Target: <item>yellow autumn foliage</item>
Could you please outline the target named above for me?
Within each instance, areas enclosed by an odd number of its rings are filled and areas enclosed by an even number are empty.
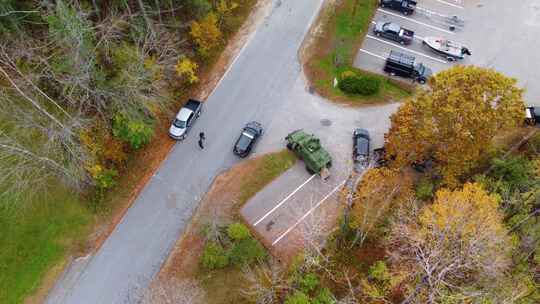
[[[179,59],[175,67],[178,76],[183,77],[185,77],[188,83],[193,84],[199,81],[199,79],[196,73],[198,67],[197,63],[193,62],[193,61],[186,57],[182,57],[184,58]]]
[[[401,166],[434,158],[446,184],[450,186],[457,186],[458,178],[469,172],[482,158],[491,146],[494,136],[515,127],[522,122],[524,113],[523,90],[517,87],[517,81],[493,70],[472,66],[457,66],[434,75],[428,89],[418,91],[414,97],[406,101],[391,118],[391,128],[386,137],[386,147],[389,154],[395,156],[394,165]]]
[[[466,183],[462,190],[453,191],[446,189],[442,189],[437,192],[434,204],[423,209],[419,219],[425,237],[434,236],[437,238],[443,234],[448,241],[465,242],[471,242],[476,240],[480,237],[487,247],[493,246],[492,250],[498,250],[498,246],[506,239],[507,231],[503,224],[503,216],[499,209],[499,198],[489,194],[478,184]]]
[[[397,170],[386,168],[376,168],[368,170],[364,175],[360,184],[359,184],[354,198],[352,210],[353,219],[351,225],[354,228],[358,228],[366,232],[374,228],[384,216],[391,206],[413,197],[412,185],[412,181]]]
[[[211,50],[218,46],[220,42],[222,37],[222,33],[218,25],[218,16],[213,12],[209,12],[205,17],[198,21],[193,21],[191,25],[191,29],[190,33],[198,47],[198,51],[203,55],[207,55]]]

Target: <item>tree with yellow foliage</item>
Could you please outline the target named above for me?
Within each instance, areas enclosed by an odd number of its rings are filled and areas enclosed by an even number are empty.
[[[179,59],[175,67],[178,76],[185,78],[185,79],[189,84],[193,84],[199,81],[199,79],[196,72],[198,68],[198,64],[186,57],[182,57],[184,58]]]
[[[489,194],[478,184],[464,184],[463,189],[454,191],[443,189],[437,192],[434,204],[426,206],[416,214],[400,215],[393,226],[390,239],[392,260],[403,267],[409,267],[413,277],[412,281],[416,286],[409,296],[409,303],[439,303],[450,297],[463,300],[477,298],[485,299],[486,295],[485,290],[504,278],[504,274],[510,264],[511,253],[513,246],[507,230],[502,221],[504,217],[498,208],[498,197]]]
[[[196,44],[197,44],[199,53],[204,56],[208,55],[211,50],[218,46],[220,42],[222,37],[222,33],[219,27],[218,22],[218,16],[213,12],[209,12],[205,17],[198,21],[193,21],[191,25],[191,29],[190,33]]]
[[[358,243],[362,244],[371,232],[372,233],[381,222],[381,219],[387,215],[390,208],[401,202],[413,198],[412,181],[408,178],[404,177],[399,171],[393,169],[383,168],[375,168],[367,171],[364,175],[361,182],[358,186],[353,202],[351,212],[352,218],[350,226],[358,232]]]
[[[516,80],[505,76],[493,70],[470,66],[456,66],[434,76],[427,90],[419,90],[415,96],[404,103],[391,118],[391,128],[386,136],[386,147],[389,154],[395,156],[394,165],[401,166],[433,158],[436,162],[439,170],[448,185],[455,186],[458,178],[469,172],[477,163],[489,148],[495,135],[515,127],[522,122],[524,105],[522,97],[523,90],[516,86]]]
[[[216,3],[216,11],[219,17],[219,24],[223,27],[226,20],[231,17],[233,12],[239,5],[235,2],[227,0],[218,0]]]

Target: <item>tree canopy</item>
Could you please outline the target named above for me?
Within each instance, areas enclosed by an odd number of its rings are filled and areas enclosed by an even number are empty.
[[[391,118],[391,127],[386,137],[386,148],[390,155],[395,156],[394,165],[399,166],[434,159],[441,174],[447,184],[455,185],[457,179],[470,171],[490,148],[494,136],[515,127],[522,121],[524,114],[523,90],[517,87],[515,79],[509,78],[493,70],[472,66],[457,66],[434,75],[426,90],[419,90],[414,97],[406,101]]]
[[[411,297],[422,303],[439,303],[444,299],[455,298],[468,299],[485,297],[484,291],[504,279],[505,272],[511,264],[510,260],[513,244],[503,223],[503,216],[498,207],[498,197],[489,194],[478,184],[467,183],[462,189],[454,190],[443,189],[437,192],[435,202],[422,208],[418,214],[401,215],[392,229],[390,241],[396,247],[392,258],[403,265],[408,265],[410,272],[416,275],[415,279],[418,291],[411,293]]]

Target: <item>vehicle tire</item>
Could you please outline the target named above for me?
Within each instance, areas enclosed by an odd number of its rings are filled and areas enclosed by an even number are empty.
[[[312,170],[306,165],[306,169],[308,173],[314,175],[312,174],[316,174],[317,173]]]
[[[456,61],[456,59],[452,57],[449,56],[446,58],[448,62],[452,62]]]
[[[408,16],[410,13],[408,11],[404,11],[403,14],[403,15]]]
[[[330,160],[326,166],[329,170],[332,166],[332,162]]]
[[[426,83],[426,79],[422,78],[418,79],[418,82],[423,85],[424,84]]]
[[[405,45],[405,41],[401,40],[399,43],[402,45]]]
[[[286,144],[286,146],[288,150],[292,150],[293,149],[292,142],[291,144],[290,142]]]
[[[389,72],[390,76],[396,76],[395,72],[390,72],[390,74]]]

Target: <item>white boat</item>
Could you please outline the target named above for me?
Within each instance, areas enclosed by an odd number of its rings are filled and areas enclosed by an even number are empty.
[[[444,38],[438,37],[427,37],[423,39],[423,44],[426,45],[435,52],[440,54],[446,57],[446,59],[450,61],[454,61],[459,59],[463,59],[467,55],[471,55],[470,50],[465,46],[459,43]]]

